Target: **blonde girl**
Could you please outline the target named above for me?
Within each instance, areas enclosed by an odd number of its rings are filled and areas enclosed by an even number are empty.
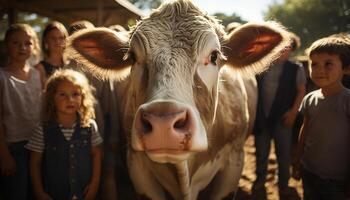
[[[38,200],[57,199],[70,199],[89,200],[95,199],[98,189],[100,179],[101,167],[101,151],[100,146],[102,139],[98,132],[96,122],[93,120],[94,116],[94,106],[95,100],[92,93],[92,88],[89,84],[85,76],[79,72],[68,69],[56,71],[48,80],[44,91],[42,123],[37,129],[26,147],[31,151],[30,170],[34,192]]]
[[[63,52],[65,48],[66,44],[66,40],[68,36],[68,32],[62,23],[54,21],[48,24],[47,24],[43,32],[42,37],[42,45],[41,43],[43,54],[43,60],[35,66],[41,73],[43,80],[43,85],[47,78],[56,70],[63,67],[65,63],[64,57],[63,56]]]
[[[40,102],[41,84],[40,75],[38,71],[27,64],[32,54],[35,35],[35,31],[27,24],[13,24],[8,29],[5,35],[5,41],[6,51],[8,59],[5,65],[0,68],[0,156],[1,184],[0,188],[3,190],[2,194],[5,195],[5,199],[14,199],[18,200],[27,199],[28,195],[28,186],[29,176],[28,171],[29,165],[28,160],[29,156],[27,151],[24,146],[30,138],[40,117]]]

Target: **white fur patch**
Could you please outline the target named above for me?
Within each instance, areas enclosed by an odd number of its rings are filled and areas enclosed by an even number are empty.
[[[200,53],[198,63],[197,72],[199,76],[210,92],[215,91],[215,87],[217,86],[218,75],[219,71],[219,67],[211,62],[211,53],[214,51],[218,51],[220,48],[220,44],[218,39],[216,35],[212,34],[208,34],[207,40],[206,40]],[[219,60],[219,56],[218,54],[218,58]]]
[[[232,152],[232,144],[226,144],[217,154],[215,160],[209,162],[203,163],[193,175],[192,178],[191,182],[192,194],[197,194],[209,184],[217,173],[220,170],[224,167],[227,162],[227,159],[231,156]],[[196,199],[196,197],[192,196],[193,199]]]
[[[189,153],[178,154],[174,155],[166,153],[154,153],[146,152],[149,158],[155,162],[162,163],[169,163],[176,164],[180,162],[182,162],[188,159],[189,155]]]

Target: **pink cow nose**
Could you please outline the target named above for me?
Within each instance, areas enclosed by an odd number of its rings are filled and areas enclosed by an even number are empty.
[[[186,131],[185,128],[187,122],[188,122],[187,118],[187,114],[186,110],[182,110],[184,111],[180,111],[168,113],[157,113],[143,112],[141,115],[141,122],[143,129],[143,134],[152,133],[152,131],[158,131],[170,129],[174,131],[181,131],[181,129],[185,129],[182,131]]]
[[[184,107],[178,106],[168,102],[156,102],[141,107],[137,115],[135,123],[136,129],[138,133],[141,137],[142,142],[144,146],[145,150],[162,151],[179,151],[186,150],[188,146],[188,143],[191,138],[193,127],[193,121],[191,113],[189,109]]]

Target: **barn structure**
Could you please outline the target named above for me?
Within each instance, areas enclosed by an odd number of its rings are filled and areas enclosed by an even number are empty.
[[[8,24],[12,24],[17,22],[17,12],[24,12],[35,13],[50,18],[50,19],[59,21],[65,24],[69,24],[78,20],[87,20],[98,26],[107,26],[119,24],[125,27],[132,20],[139,20],[143,15],[142,11],[126,0],[0,0],[0,17],[7,13],[8,19]]]

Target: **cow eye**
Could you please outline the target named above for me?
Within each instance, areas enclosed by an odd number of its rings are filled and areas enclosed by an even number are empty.
[[[127,53],[127,59],[130,59],[134,65],[135,61],[136,63],[136,56],[134,52],[131,51]]]
[[[210,60],[212,64],[216,65],[217,64],[218,54],[220,52],[216,51],[213,51],[211,54]]]

